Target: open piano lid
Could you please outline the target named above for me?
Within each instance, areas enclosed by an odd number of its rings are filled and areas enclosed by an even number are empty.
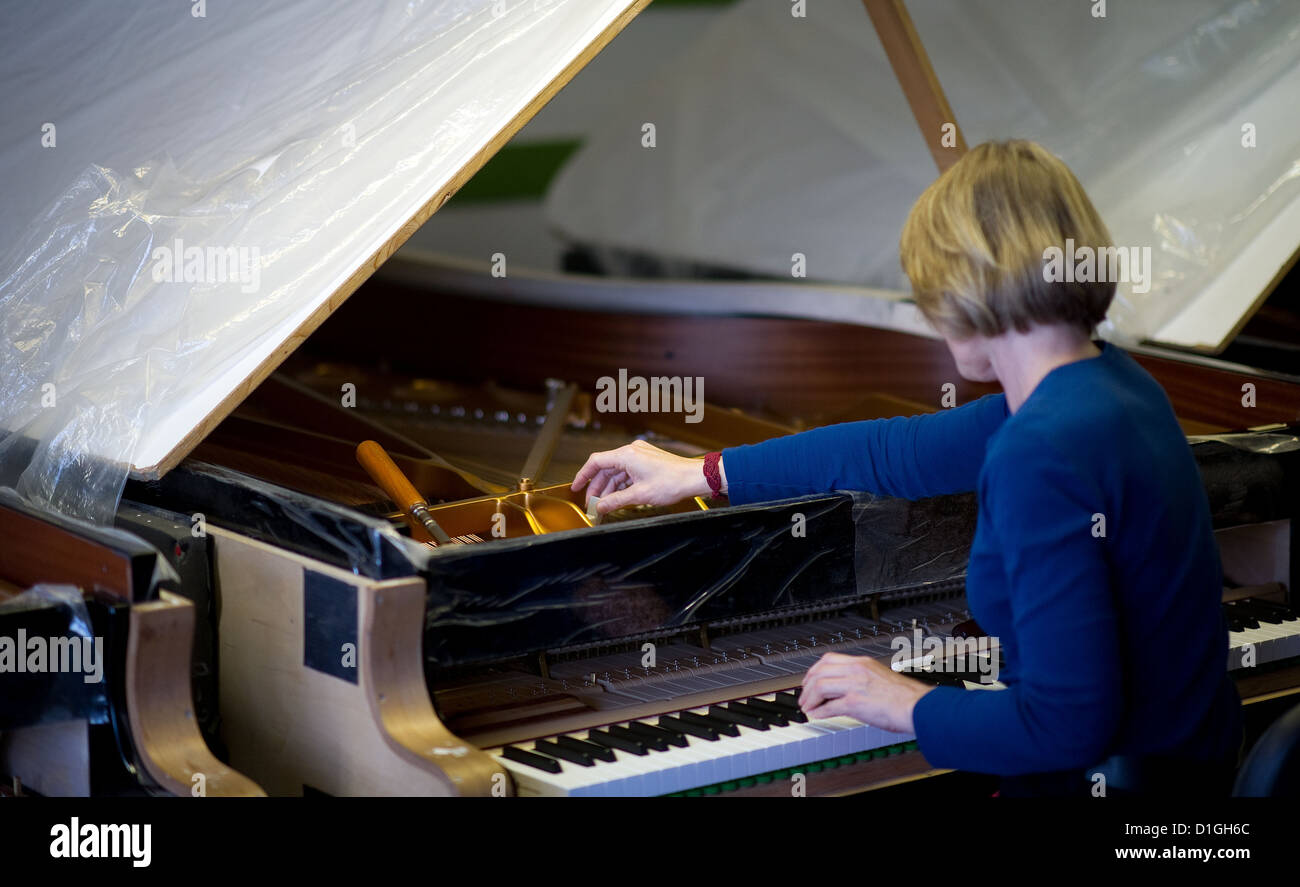
[[[7,85],[0,156],[7,212],[0,216],[0,430],[0,479],[42,505],[101,521],[109,519],[126,476],[157,477],[173,467],[650,0],[405,0],[380,4],[333,1],[177,3],[160,0],[59,4],[31,1],[0,10],[0,76]],[[424,319],[432,348],[439,332],[433,307]]]
[[[1122,282],[1106,335],[1208,353],[1222,351],[1296,261],[1300,245],[1300,7],[1292,0],[1145,0],[1141,3],[1044,3],[1038,0],[912,0],[906,5],[967,143],[1016,137],[1035,139],[1066,160],[1088,190],[1120,247],[1151,250],[1152,277],[1138,288]],[[861,1],[820,4],[792,27],[789,4],[741,0],[719,14],[665,69],[627,93],[557,176],[546,197],[546,221],[574,243],[731,270],[791,282],[791,253],[805,254],[809,280],[909,294],[898,260],[898,235],[912,203],[935,176],[934,163]],[[673,120],[672,143],[648,153],[621,135],[639,120]],[[823,294],[812,289],[804,300],[822,311]]]

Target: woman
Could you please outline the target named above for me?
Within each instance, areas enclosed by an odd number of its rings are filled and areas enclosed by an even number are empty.
[[[1114,296],[1114,282],[1050,282],[1044,268],[1048,249],[1072,243],[1097,250],[1111,245],[1109,233],[1078,181],[1061,160],[1033,142],[1014,141],[979,145],[933,183],[916,202],[902,231],[900,252],[918,307],[946,341],[963,378],[1000,384],[1004,392],[934,414],[831,426],[710,455],[704,466],[641,442],[591,456],[572,484],[599,498],[600,513],[633,504],[665,504],[720,489],[736,504],[847,488],[912,499],[975,490],[980,509],[967,572],[968,606],[982,628],[1002,643],[1006,689],[984,693],[930,686],[869,658],[827,653],[804,678],[800,704],[810,717],[847,715],[888,730],[914,733],[932,765],[1001,775],[1003,795],[1170,792],[1185,786],[1202,794],[1229,786],[1241,739],[1239,699],[1226,673],[1227,635],[1220,611],[1221,575],[1207,500],[1192,456],[1163,390],[1125,352],[1090,338]]]

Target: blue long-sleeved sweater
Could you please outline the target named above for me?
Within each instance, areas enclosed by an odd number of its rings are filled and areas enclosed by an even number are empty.
[[[1055,368],[1012,415],[1000,393],[936,414],[835,425],[723,452],[731,501],[741,503],[840,489],[856,489],[912,499],[977,489],[980,510],[967,573],[967,596],[972,614],[987,633],[1000,639],[1007,665],[1000,676],[1009,689],[989,692],[934,688],[915,706],[914,723],[922,751],[932,765],[1009,776],[1089,767],[1114,754],[1165,755],[1212,763],[1230,755],[1240,741],[1240,703],[1226,671],[1227,632],[1220,610],[1221,574],[1207,499],[1195,463],[1166,396],[1156,381],[1121,350],[1103,342],[1100,356]]]

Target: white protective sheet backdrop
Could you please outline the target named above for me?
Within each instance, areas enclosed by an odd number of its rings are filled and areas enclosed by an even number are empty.
[[[21,0],[0,6],[0,194],[0,436],[0,483],[13,483],[28,501],[101,522],[110,520],[130,465],[144,473],[159,463],[396,232],[573,60],[632,5],[631,0],[275,0],[233,0],[196,6],[173,0]],[[213,247],[244,261],[241,275],[226,274],[207,252],[191,276],[186,251]],[[183,281],[166,280],[167,253],[180,243]]]
[[[1148,0],[1106,3],[1106,18],[1093,18],[1091,2],[1031,0],[908,0],[909,11],[968,143],[1016,137],[1038,140],[1063,158],[1082,179],[1120,246],[1151,248],[1154,271],[1150,292],[1138,295],[1122,284],[1107,333],[1122,339],[1150,338],[1190,347],[1214,347],[1227,335],[1300,243],[1300,3],[1295,0]],[[906,290],[897,255],[898,235],[911,204],[937,172],[860,0],[819,0],[806,4],[807,17],[794,19],[788,2],[742,0],[699,35],[692,47],[647,81],[571,160],[547,193],[547,217],[572,240],[789,277],[793,252],[805,253],[809,279]],[[642,147],[643,124],[655,124],[656,147]],[[1255,147],[1243,147],[1244,125],[1254,126]]]

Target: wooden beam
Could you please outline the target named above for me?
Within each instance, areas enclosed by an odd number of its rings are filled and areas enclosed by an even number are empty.
[[[910,17],[902,0],[862,0],[937,166],[941,174],[954,164],[967,150],[963,136]],[[945,135],[945,125],[953,128]]]

